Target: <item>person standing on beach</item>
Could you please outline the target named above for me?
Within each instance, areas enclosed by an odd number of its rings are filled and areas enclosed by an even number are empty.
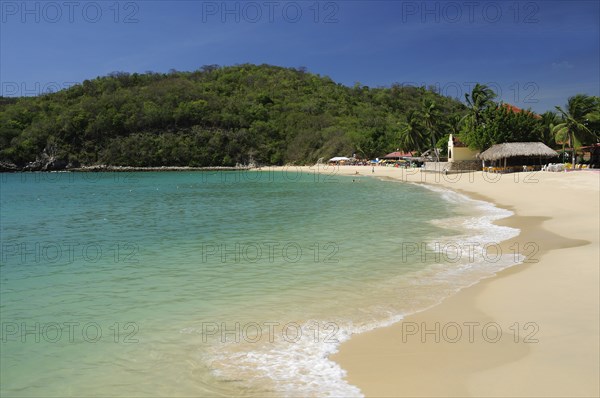
[[[374,166],[372,166],[372,173],[374,173]]]

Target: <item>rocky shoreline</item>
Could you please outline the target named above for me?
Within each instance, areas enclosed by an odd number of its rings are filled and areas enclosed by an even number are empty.
[[[199,171],[222,170],[222,171],[247,170],[254,168],[256,166],[236,166],[232,167],[222,166],[197,167],[181,166],[167,166],[149,167],[127,166],[97,165],[84,166],[67,164],[59,168],[47,165],[43,166],[29,164],[23,167],[20,167],[14,164],[5,162],[0,162],[0,172],[89,172],[143,172],[182,171]]]

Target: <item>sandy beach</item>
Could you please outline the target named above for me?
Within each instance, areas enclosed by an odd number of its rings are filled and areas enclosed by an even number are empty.
[[[501,396],[599,396],[600,352],[599,341],[600,173],[582,171],[565,173],[535,172],[498,175],[479,172],[447,175],[422,173],[418,170],[380,167],[342,166],[334,174],[372,176],[403,181],[440,185],[513,211],[514,215],[497,223],[521,229],[519,236],[500,245],[507,253],[516,250],[527,256],[527,260],[456,294],[433,308],[408,316],[401,323],[351,337],[332,358],[346,370],[348,382],[359,387],[366,396],[474,396],[478,397]]]

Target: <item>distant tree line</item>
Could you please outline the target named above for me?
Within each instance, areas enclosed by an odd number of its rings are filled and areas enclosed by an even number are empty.
[[[388,88],[370,88],[357,83],[352,87],[337,84],[329,78],[307,73],[305,69],[246,64],[228,67],[205,66],[193,72],[181,72],[132,74],[120,72],[90,80],[61,91],[36,97],[0,98],[0,160],[22,165],[34,160],[46,152],[70,163],[148,166],[174,165],[185,166],[227,166],[251,162],[265,164],[308,163],[323,157],[354,154],[366,158],[376,157],[404,146],[403,132],[412,114],[420,109],[423,102],[436,104],[435,124],[441,128],[466,111],[465,106],[454,99],[443,97],[422,87],[393,85]],[[418,141],[412,149],[422,150],[426,145]]]
[[[445,149],[449,134],[455,134],[472,148],[482,150],[496,143],[515,141],[541,141],[552,147],[570,143],[580,145],[597,142],[599,129],[599,98],[580,95],[571,98],[566,108],[538,116],[528,110],[517,112],[504,104],[495,102],[495,93],[486,86],[478,85],[466,97],[466,105],[452,98],[441,96],[432,89],[394,84],[390,87],[371,88],[357,83],[352,88],[336,83],[329,78],[309,73],[303,68],[285,68],[276,66],[243,64],[227,67],[208,65],[191,72],[170,71],[166,74],[148,72],[143,74],[119,72],[84,82],[61,91],[36,97],[0,98],[0,161],[22,166],[48,154],[67,163],[90,165],[97,164],[143,166],[230,166],[252,162],[260,164],[302,164],[337,155],[372,158],[398,149],[420,153],[434,147]]]
[[[575,149],[584,145],[598,143],[600,138],[600,98],[582,94],[578,94],[569,98],[566,110],[558,106],[556,108],[557,112],[550,111],[538,115],[529,110],[522,110],[506,104],[495,102],[496,94],[488,87],[477,84],[471,93],[466,95],[466,102],[469,110],[462,120],[459,129],[459,138],[473,149],[484,150],[495,144],[506,142],[542,142],[553,148],[566,144],[570,147]]]

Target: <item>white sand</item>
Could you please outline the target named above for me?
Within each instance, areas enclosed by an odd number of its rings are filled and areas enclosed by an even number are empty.
[[[515,215],[498,223],[520,228],[522,232],[518,237],[502,245],[535,243],[540,250],[531,258],[538,259],[537,263],[518,265],[459,293],[433,308],[406,318],[403,322],[367,333],[354,336],[333,357],[348,373],[347,381],[357,386],[368,396],[570,396],[600,396],[599,270],[600,258],[600,172],[551,173],[547,172],[488,175],[481,172],[448,176],[384,167],[363,167],[342,166],[335,174],[354,175],[357,170],[360,174],[441,185],[514,211]],[[481,327],[493,321],[504,334],[497,343],[486,341]],[[435,330],[429,335],[409,334],[409,327]],[[451,343],[457,329],[450,328],[455,322],[464,335],[457,343]],[[468,323],[475,330],[472,343],[468,337]],[[494,329],[486,329],[489,341],[495,336]],[[433,340],[436,334],[441,337],[439,344]],[[440,323],[439,333],[435,331],[436,322]],[[523,340],[531,334],[529,343]],[[447,325],[446,334],[441,329]]]

